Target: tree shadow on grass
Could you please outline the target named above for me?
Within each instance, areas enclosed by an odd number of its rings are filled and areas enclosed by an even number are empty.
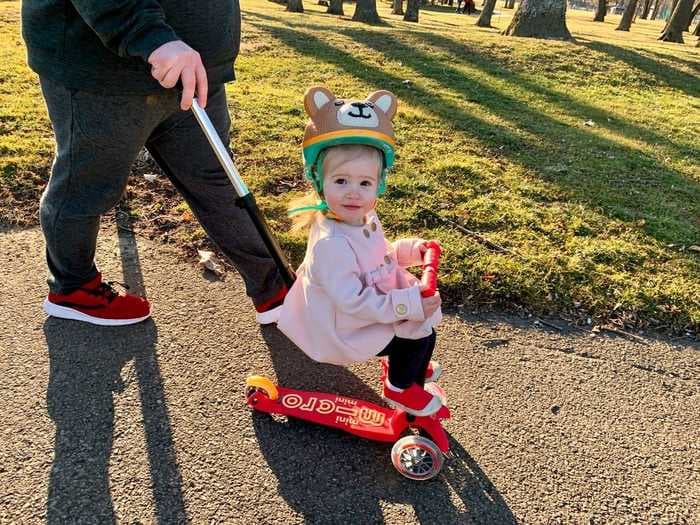
[[[697,77],[651,59],[636,51],[604,42],[579,39],[578,44],[589,49],[607,54],[630,65],[637,69],[655,77],[663,83],[680,91],[691,97],[700,97],[700,81]],[[689,62],[687,64],[692,66],[700,72],[700,65]],[[664,55],[656,54],[666,59],[681,60]]]
[[[402,477],[393,468],[390,458],[391,444],[370,441],[333,429],[290,418],[285,421],[260,413],[252,412],[252,422],[262,453],[279,481],[278,492],[294,510],[302,515],[305,523],[343,524],[352,522],[383,523],[385,518],[382,502],[410,507],[419,523],[489,523],[508,524],[517,522],[506,502],[478,464],[456,439],[450,438],[452,457],[446,463],[439,477],[429,482],[413,482]],[[264,326],[261,331],[271,353],[272,362],[280,385],[307,390],[330,391],[380,404],[379,396],[353,373],[344,367],[320,364],[310,360],[273,326]],[[414,519],[403,514],[405,520]],[[460,502],[457,509],[454,499]]]
[[[693,69],[700,75],[700,61],[694,61],[688,60],[672,55],[646,49],[643,53],[656,57],[660,60],[674,62],[679,65]],[[671,72],[677,75],[688,75],[684,72],[673,68]],[[586,40],[581,42],[584,45],[590,42]],[[634,53],[640,54],[640,53],[634,50]],[[694,82],[698,82],[697,78]]]
[[[634,136],[649,144],[661,145],[692,157],[700,156],[700,149],[690,144],[676,144],[665,136],[620,118],[595,106],[589,105],[563,93],[555,91],[539,84],[522,75],[503,67],[503,63],[484,55],[481,48],[431,32],[418,31],[411,33],[411,38],[420,39],[438,49],[450,51],[456,60],[468,66],[475,66],[486,73],[524,87],[525,91],[536,93],[557,106],[563,111],[581,118],[598,118],[598,125],[613,131],[620,130],[626,136]],[[469,100],[482,103],[492,109],[486,102],[493,88],[474,78],[464,76],[464,72],[448,67],[435,57],[419,52],[409,45],[396,39],[392,34],[380,34],[353,26],[346,28],[338,28],[308,23],[300,24],[294,21],[255,13],[250,16],[281,23],[291,28],[312,29],[346,35],[379,52],[403,62],[412,55],[416,55],[414,64],[420,62],[425,68],[425,72],[416,67],[417,72],[446,84],[446,88],[452,87],[452,80],[459,78],[469,83],[479,82],[479,90],[471,90],[472,95],[482,91],[487,94],[483,97]],[[639,69],[655,76],[658,80],[691,96],[700,96],[700,82],[693,76],[632,52],[642,60],[648,67]],[[503,100],[512,98],[500,93]],[[639,67],[635,62],[627,62],[634,67]],[[445,82],[445,76],[451,83]]]
[[[458,93],[465,101],[477,103],[492,113],[517,125],[516,130],[483,119],[441,92],[435,92],[417,85],[405,86],[402,78],[362,61],[348,52],[333,46],[302,30],[250,22],[291,48],[329,63],[377,87],[391,89],[404,100],[451,124],[454,129],[476,138],[486,146],[573,194],[576,199],[594,209],[603,208],[607,214],[621,220],[634,221],[645,218],[645,232],[663,242],[690,241],[698,226],[692,223],[693,209],[700,200],[700,185],[647,155],[586,130],[572,127],[531,108],[527,103],[457,69],[405,44],[390,34],[380,34],[359,29],[342,30],[358,41],[390,58],[398,60],[421,76],[437,82],[447,90]],[[570,144],[587,144],[587,152],[571,151]],[[597,110],[598,117],[607,119],[605,111]],[[562,165],[561,169],[549,170],[550,165]],[[477,50],[473,50],[475,64],[479,59]],[[610,164],[609,157],[617,158],[615,166]],[[269,18],[256,13],[253,18]],[[689,239],[675,238],[685,234]],[[507,77],[510,73],[503,70],[502,75]],[[519,130],[524,130],[531,135],[526,136]],[[579,105],[578,112],[587,109]]]
[[[475,66],[486,73],[510,82],[542,97],[548,102],[557,106],[568,114],[584,120],[593,119],[598,125],[627,137],[635,137],[648,144],[658,145],[673,150],[675,154],[700,157],[700,149],[690,144],[677,144],[664,135],[660,135],[653,130],[639,126],[592,105],[584,103],[565,93],[555,91],[533,81],[525,76],[504,68],[503,65],[481,54],[478,48],[434,33],[423,33],[414,37],[424,40],[427,43],[448,51],[457,59],[470,66]],[[673,87],[687,86],[685,82],[691,82],[690,78],[682,78],[672,84],[665,81],[675,75],[688,76],[672,68],[657,63],[659,70],[663,70],[662,80]],[[527,122],[518,122],[519,125],[527,125]],[[700,87],[700,80],[693,81]]]

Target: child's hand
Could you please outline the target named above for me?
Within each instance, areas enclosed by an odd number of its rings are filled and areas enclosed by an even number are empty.
[[[429,241],[423,241],[422,243],[418,245],[419,250],[421,255],[424,255],[427,250],[428,249],[427,244]],[[440,244],[437,240],[433,240],[433,242],[436,242],[439,246]]]
[[[435,294],[429,297],[422,297],[421,299],[424,315],[426,319],[433,315],[440,306],[441,304],[441,298],[439,292],[436,292]],[[423,286],[420,288],[423,289]]]

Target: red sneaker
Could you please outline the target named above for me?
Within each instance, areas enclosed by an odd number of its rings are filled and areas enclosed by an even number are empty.
[[[431,360],[428,365],[425,375],[425,383],[436,382],[441,376],[442,369],[440,364],[436,361]],[[380,379],[383,383],[387,379],[388,375],[388,357],[381,357],[380,362],[382,369]]]
[[[264,325],[278,322],[281,311],[281,307],[288,291],[288,287],[284,286],[278,291],[277,294],[260,305],[256,306],[256,320],[258,323]]]
[[[150,305],[146,299],[125,293],[118,293],[113,287],[113,282],[102,282],[101,274],[98,273],[96,277],[76,290],[68,294],[49,294],[43,305],[44,311],[49,315],[55,317],[82,321],[97,325],[116,326],[132,324],[142,321],[150,316]]]
[[[428,416],[435,413],[441,408],[442,404],[440,398],[426,391],[415,383],[401,392],[397,392],[388,388],[387,383],[384,381],[383,395],[384,399],[391,405],[415,416]]]

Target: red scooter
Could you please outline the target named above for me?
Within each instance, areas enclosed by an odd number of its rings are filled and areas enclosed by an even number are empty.
[[[391,453],[392,463],[401,474],[413,480],[429,480],[438,474],[449,451],[449,445],[447,435],[441,424],[442,420],[450,418],[445,392],[435,383],[426,384],[425,389],[441,398],[443,406],[433,415],[420,417],[409,414],[402,410],[387,408],[365,401],[334,394],[296,390],[280,387],[266,377],[255,375],[246,379],[246,402],[251,408],[257,411],[288,416],[339,429],[364,438],[385,442],[394,442]],[[228,153],[205,112],[194,98],[192,108],[195,116],[221,164],[239,195],[239,205],[246,209],[277,265],[287,285],[292,286],[294,279],[294,274],[269,229],[252,196],[237,171]],[[437,276],[441,247],[436,241],[429,241],[424,255],[422,279],[424,297],[432,296],[437,288]]]
[[[277,386],[268,378],[255,375],[247,378],[246,400],[249,406],[257,411],[288,416],[340,429],[367,439],[386,442],[395,442],[391,452],[392,463],[401,474],[413,480],[427,480],[436,476],[440,471],[449,448],[446,432],[441,425],[441,420],[450,418],[450,412],[446,405],[446,396],[442,388],[435,383],[426,384],[425,389],[441,398],[443,406],[433,415],[422,417],[414,416],[402,410],[385,408],[372,403],[335,394],[295,390]],[[430,240],[424,257],[422,281],[426,286],[422,294],[427,297],[433,295],[436,289],[440,250],[439,244]]]

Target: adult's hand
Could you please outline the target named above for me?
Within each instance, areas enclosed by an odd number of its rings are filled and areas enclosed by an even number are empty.
[[[148,61],[151,66],[151,75],[165,88],[172,88],[181,80],[183,91],[180,106],[182,110],[189,110],[192,104],[193,97],[196,91],[199,104],[205,108],[207,101],[208,87],[206,71],[201,60],[200,54],[182,41],[171,41],[159,47],[150,54]]]

